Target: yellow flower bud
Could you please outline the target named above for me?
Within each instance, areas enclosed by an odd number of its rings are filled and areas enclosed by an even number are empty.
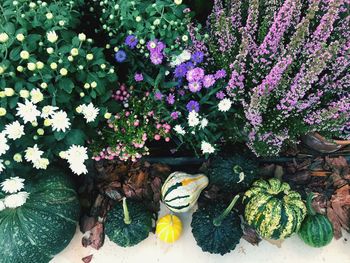
[[[96,88],[97,86],[97,84],[94,80],[91,84],[92,89],[93,88]]]
[[[23,72],[24,68],[21,66],[17,66],[17,71],[19,72]]]
[[[23,50],[23,51],[20,52],[20,57],[25,60],[29,58],[29,56],[30,56],[28,51]]]
[[[59,155],[62,159],[66,159],[67,155],[68,154],[64,151],[61,151],[59,154]]]
[[[25,37],[24,36],[24,35],[20,33],[21,34],[17,34],[16,37],[16,39],[21,42],[23,41]]]
[[[85,93],[84,92],[80,92],[80,97],[84,97],[85,95]]]
[[[40,84],[40,85],[42,89],[46,89],[47,87],[47,83],[44,82]]]
[[[48,125],[49,127],[52,123],[50,119],[45,119],[44,122],[44,126],[48,127]]]
[[[0,116],[2,116],[6,115],[7,112],[5,108],[1,107],[0,108]]]
[[[44,130],[41,128],[37,129],[38,136],[39,135],[44,135]]]
[[[35,121],[31,123],[33,127],[37,127],[38,126],[38,122]]]
[[[74,60],[73,56],[68,56],[68,61],[72,62]]]
[[[36,69],[36,64],[31,62],[27,64],[27,66],[28,70],[33,71]]]
[[[51,69],[57,69],[57,63],[53,62],[50,64]]]
[[[68,72],[67,69],[63,68],[60,69],[60,74],[63,76],[67,75]]]
[[[2,74],[5,70],[5,68],[1,66],[0,67],[0,74]]]
[[[0,42],[3,43],[7,42],[9,38],[7,34],[4,32],[0,34]]]
[[[11,88],[6,88],[5,87],[4,92],[7,97],[10,97],[14,95],[15,91]]]
[[[110,119],[111,115],[111,113],[107,112],[104,114],[104,118],[109,119]]]
[[[86,39],[86,35],[84,33],[80,33],[79,35],[78,33],[78,39],[81,41],[85,41]]]
[[[22,155],[20,153],[17,153],[13,156],[13,160],[16,162],[22,162]]]
[[[76,106],[76,112],[78,113],[82,113],[82,107],[78,106],[77,108]]]
[[[46,16],[47,19],[50,20],[53,18],[53,14],[51,13],[47,13]]]
[[[90,84],[89,83],[85,83],[84,86],[85,89],[89,89],[90,88]]]
[[[86,57],[87,60],[92,60],[94,56],[92,55],[94,54],[89,53],[91,54],[87,54]]]
[[[6,95],[4,91],[0,91],[0,98],[2,98],[6,97]]]
[[[54,51],[55,50],[51,47],[49,47],[48,49],[47,47],[47,52],[48,54],[52,54]]]
[[[70,53],[71,53],[72,56],[77,56],[79,54],[79,50],[77,48],[73,48]]]
[[[28,90],[20,90],[19,94],[20,92],[20,97],[24,98],[28,98],[30,94]]]
[[[36,62],[36,67],[39,69],[43,69],[44,65],[44,63],[40,61]]]

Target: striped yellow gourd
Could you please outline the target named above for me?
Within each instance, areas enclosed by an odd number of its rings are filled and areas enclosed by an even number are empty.
[[[202,190],[208,185],[209,181],[207,177],[203,174],[197,174],[193,175],[182,172],[175,172],[170,174],[164,183],[161,190],[162,200],[169,209],[174,212],[186,212],[190,210],[195,204]]]
[[[182,232],[182,225],[181,221],[177,216],[173,215],[166,215],[159,220],[156,227],[156,232],[159,238],[163,241],[169,243],[171,243],[179,239],[180,236]]]

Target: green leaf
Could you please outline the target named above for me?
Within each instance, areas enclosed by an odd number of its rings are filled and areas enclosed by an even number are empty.
[[[8,104],[10,108],[11,109],[15,108],[18,102],[18,97],[12,97],[14,98],[10,98]]]
[[[59,88],[66,91],[66,92],[70,94],[72,91],[74,87],[74,84],[72,80],[67,78],[62,78],[59,82]]]
[[[20,57],[19,55],[22,48],[20,47],[16,47],[12,49],[9,55],[10,60],[17,61],[21,58]]]
[[[68,132],[59,132],[55,131],[54,134],[55,137],[57,141],[60,141],[64,139]]]
[[[3,26],[3,28],[7,34],[11,35],[14,34],[15,30],[15,25],[13,23],[9,22],[7,23]]]
[[[82,130],[78,129],[73,129],[69,131],[69,132],[65,138],[65,143],[69,146],[74,144],[77,145],[84,145],[87,138],[85,134]]]

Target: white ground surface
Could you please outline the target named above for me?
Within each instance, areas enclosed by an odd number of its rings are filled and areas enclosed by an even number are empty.
[[[82,235],[78,229],[76,234],[68,247],[54,258],[50,263],[82,263],[82,258],[91,254],[94,254],[91,263],[131,263],[136,262],[155,263],[159,262],[176,263],[185,263],[189,262],[196,263],[253,263],[257,262],[262,263],[282,263],[286,262],[301,263],[350,263],[350,234],[343,230],[343,237],[339,240],[334,239],[328,246],[321,248],[313,248],[305,244],[296,236],[291,237],[283,242],[281,249],[264,240],[257,246],[253,246],[242,239],[234,251],[223,256],[210,254],[201,250],[196,244],[191,232],[191,213],[177,214],[182,221],[183,225],[183,233],[179,240],[174,243],[170,244],[163,243],[155,234],[150,234],[148,238],[134,247],[126,248],[122,248],[113,243],[106,237],[104,246],[98,251],[91,248],[84,248],[81,244]],[[168,213],[167,209],[162,207],[159,218]]]

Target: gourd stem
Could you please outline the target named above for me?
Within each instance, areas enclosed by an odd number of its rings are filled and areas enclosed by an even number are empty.
[[[307,197],[306,203],[308,214],[313,216],[317,214],[316,213],[313,209],[312,206],[312,199],[315,194],[312,192],[311,191]]]
[[[232,209],[239,197],[239,195],[236,195],[229,205],[222,214],[215,218],[214,218],[213,222],[214,226],[220,226],[223,220]]]
[[[131,224],[131,220],[129,214],[126,202],[126,198],[124,196],[123,201],[123,206],[124,216],[124,220],[125,224]]]

